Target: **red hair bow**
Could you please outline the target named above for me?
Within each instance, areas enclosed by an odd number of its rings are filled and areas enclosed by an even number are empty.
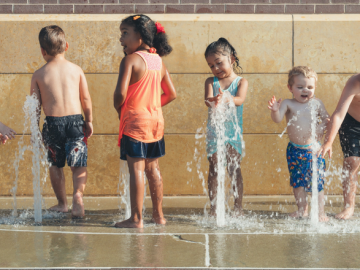
[[[158,22],[155,23],[157,30],[157,34],[161,33],[165,33],[164,27]]]

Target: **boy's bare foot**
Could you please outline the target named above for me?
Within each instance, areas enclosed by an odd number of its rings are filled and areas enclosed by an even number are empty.
[[[124,221],[116,223],[115,226],[117,228],[143,228],[143,222],[142,220],[137,222],[134,221],[130,219],[128,219]]]
[[[296,211],[294,212],[289,214],[289,216],[293,218],[297,218],[308,217],[308,212],[306,211]]]
[[[58,205],[60,204],[53,206],[48,209],[50,211],[54,211],[59,212],[66,213],[68,212],[68,208],[67,205]]]
[[[210,209],[209,216],[216,217],[217,216],[216,213],[216,208],[215,207],[211,207]]]
[[[335,216],[335,218],[340,219],[346,220],[352,217],[354,213],[354,207],[350,207],[346,208],[341,212]]]
[[[244,213],[242,209],[234,209],[233,213],[231,214],[235,217],[245,216],[244,215]]]
[[[78,193],[75,193],[73,197],[73,202],[71,214],[72,214],[72,218],[83,218],[85,215],[84,207],[83,202],[82,195]]]
[[[151,221],[152,222],[157,224],[158,225],[165,225],[167,221],[166,220],[164,217],[153,217]]]
[[[319,222],[328,222],[329,220],[329,218],[325,215],[327,214],[322,214],[324,215],[319,215]]]

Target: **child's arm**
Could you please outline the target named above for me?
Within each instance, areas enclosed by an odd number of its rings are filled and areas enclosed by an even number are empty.
[[[80,99],[83,111],[84,111],[85,119],[85,133],[86,137],[90,138],[92,136],[93,132],[93,127],[92,123],[93,119],[92,114],[92,103],[90,95],[88,89],[86,78],[83,71],[81,69],[80,78],[80,83],[79,87],[80,95]]]
[[[37,122],[39,126],[41,112],[41,108],[42,104],[41,95],[39,87],[37,83],[37,72],[35,72],[32,77],[30,91],[30,95],[36,94],[35,95],[39,103],[39,105],[36,111],[37,121]]]
[[[223,94],[219,88],[219,93],[218,95],[214,97],[213,94],[213,77],[209,77],[211,78],[207,78],[205,82],[205,103],[207,107],[211,107],[211,103],[215,102],[215,106],[219,103],[222,97],[222,93]]]
[[[12,129],[8,127],[2,123],[0,121],[0,139],[3,144],[5,144],[8,139],[12,139],[15,138],[16,132]]]
[[[281,122],[284,116],[288,109],[287,103],[286,100],[282,102],[281,103],[282,99],[280,98],[277,102],[275,96],[273,96],[271,100],[268,102],[269,106],[267,107],[271,110],[271,114],[272,120],[276,123],[277,123]]]
[[[121,107],[125,101],[126,99],[128,89],[132,73],[133,65],[133,60],[132,62],[129,56],[125,56],[122,60],[120,65],[119,72],[118,80],[114,93],[114,106],[120,117],[120,111]]]
[[[248,88],[248,81],[244,78],[242,78],[239,82],[238,89],[236,95],[233,99],[236,106],[240,106],[244,103],[246,96]]]
[[[327,130],[325,138],[325,143],[321,148],[318,155],[322,155],[324,157],[328,152],[331,159],[332,153],[332,145],[343,121],[349,108],[352,101],[355,95],[359,93],[360,83],[355,76],[351,78],[346,84],[341,95],[340,99],[334,112],[330,119],[330,121],[327,126]]]
[[[169,73],[166,67],[163,62],[162,67],[162,76],[161,87],[164,93],[161,96],[161,106],[164,106],[169,103],[175,99],[176,99],[176,91],[172,81]]]

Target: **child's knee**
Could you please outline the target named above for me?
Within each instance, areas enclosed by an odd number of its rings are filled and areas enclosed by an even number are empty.
[[[87,171],[87,167],[70,167],[73,174],[80,173],[80,174],[82,173],[86,173]]]

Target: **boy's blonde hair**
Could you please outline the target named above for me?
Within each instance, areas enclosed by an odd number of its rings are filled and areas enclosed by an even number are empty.
[[[288,76],[288,85],[292,86],[294,83],[294,77],[300,75],[302,75],[306,77],[307,78],[314,78],[316,83],[318,79],[316,72],[309,67],[307,66],[296,66],[298,67],[294,67],[289,71]]]
[[[55,56],[64,52],[66,47],[65,33],[64,32],[59,26],[55,25],[50,25],[52,26],[47,26],[41,29],[40,33],[39,34],[39,42],[41,47],[45,50],[48,55]]]

